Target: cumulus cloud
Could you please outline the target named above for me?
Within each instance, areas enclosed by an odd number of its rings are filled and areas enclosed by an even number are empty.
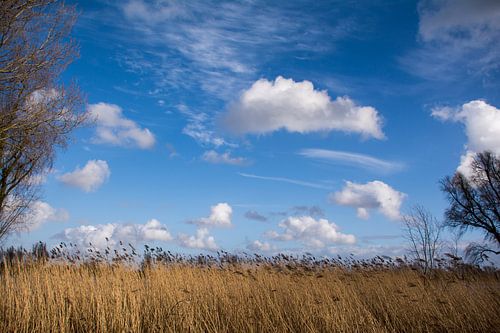
[[[368,155],[349,152],[323,149],[304,149],[299,151],[299,155],[309,158],[321,160],[334,163],[343,163],[348,165],[357,166],[370,170],[373,170],[381,172],[390,172],[399,170],[403,167],[401,163],[382,160]]]
[[[281,222],[278,226],[285,230],[281,233],[274,231],[270,231],[265,234],[266,237],[277,240],[288,241],[295,240],[316,248],[322,248],[330,244],[354,244],[356,240],[355,236],[350,234],[344,234],[339,231],[339,227],[334,223],[322,218],[317,220],[310,216],[298,216],[296,217],[289,217]]]
[[[211,211],[210,216],[194,220],[188,222],[192,224],[196,224],[200,226],[213,227],[227,227],[231,226],[232,208],[228,203],[219,203],[211,207]]]
[[[466,149],[477,152],[489,150],[500,155],[500,109],[481,100],[473,100],[457,108],[445,107],[437,107],[432,109],[432,115],[439,119],[447,121],[457,121],[464,124],[466,133],[468,140]]]
[[[457,108],[447,107],[437,107],[432,109],[432,116],[445,121],[462,122],[465,126],[465,131],[467,136],[466,151],[461,158],[461,162],[457,170],[467,176],[471,174],[470,165],[476,153],[488,150],[498,155],[500,154],[500,109],[481,100],[473,100]]]
[[[473,175],[474,174],[472,164],[477,153],[471,151],[467,151],[466,153],[462,155],[460,159],[460,163],[456,170],[458,172],[459,172],[467,178],[470,179]]]
[[[381,140],[384,136],[381,129],[382,121],[376,109],[369,106],[358,106],[349,97],[338,97],[333,101],[326,91],[316,90],[310,81],[297,82],[279,76],[273,81],[262,79],[257,81],[241,95],[240,99],[229,106],[229,110],[223,117],[223,123],[230,131],[242,134],[247,133],[262,134],[284,129],[290,132],[304,133],[322,131],[330,132],[334,130],[359,133],[365,137],[373,137]]]
[[[74,171],[62,175],[57,178],[67,185],[79,188],[86,192],[92,192],[98,189],[109,177],[111,173],[108,165],[106,161],[100,160],[89,160],[86,165],[82,168],[77,167]]]
[[[143,224],[125,224],[115,223],[92,225],[83,225],[73,228],[68,228],[53,237],[70,242],[82,247],[94,247],[100,249],[104,249],[108,246],[111,248],[116,247],[120,241],[132,243],[139,243],[153,241],[171,241],[172,237],[167,228],[154,218]]]
[[[246,212],[245,212],[244,216],[248,219],[263,222],[267,222],[268,218],[263,215],[259,213],[256,211],[251,210]]]
[[[247,159],[246,159],[242,157],[234,157],[228,152],[227,152],[220,154],[213,150],[208,150],[210,151],[206,151],[202,156],[202,159],[207,162],[215,164],[219,164],[240,165],[244,165],[248,163]]]
[[[26,224],[26,228],[29,232],[38,228],[43,224],[47,222],[66,222],[69,218],[69,214],[66,210],[62,209],[54,208],[46,202],[38,200],[35,201],[29,206],[28,211],[25,217]]]
[[[137,147],[143,149],[147,149],[153,147],[155,143],[155,138],[148,128],[140,128],[137,123],[123,116],[122,108],[117,105],[100,102],[102,103],[92,104],[88,106],[88,112],[91,118],[96,121],[96,131],[93,140],[97,143],[104,143],[119,146]]]
[[[330,195],[330,200],[335,203],[342,205],[349,206],[357,208],[358,217],[364,219],[369,218],[369,209],[378,209],[378,211],[390,219],[396,220],[401,218],[400,208],[407,195],[398,191],[381,181],[374,181],[363,184],[359,184],[347,181],[343,189]]]
[[[217,250],[218,246],[215,241],[214,237],[209,234],[209,230],[205,227],[197,228],[196,235],[189,236],[181,233],[178,237],[178,241],[181,246],[189,248],[208,250]]]
[[[247,249],[258,252],[268,252],[276,250],[276,246],[273,245],[267,242],[263,242],[259,240],[254,240],[254,241],[247,245]]]

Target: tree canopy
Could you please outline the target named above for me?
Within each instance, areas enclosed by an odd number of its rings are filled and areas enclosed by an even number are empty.
[[[458,228],[463,231],[474,229],[482,231],[486,240],[492,243],[498,248],[500,245],[500,158],[491,152],[485,151],[476,155],[470,165],[470,172],[467,176],[459,172],[455,173],[454,177],[447,177],[442,180],[441,185],[441,189],[446,195],[450,204],[445,213],[447,226]],[[499,254],[500,252],[493,249],[482,246],[483,250]]]
[[[0,240],[17,228],[29,222],[23,218],[38,194],[38,177],[51,168],[55,155],[55,149],[66,145],[71,131],[83,121],[84,117],[81,111],[81,96],[75,85],[65,86],[58,81],[61,73],[78,55],[77,45],[70,37],[71,29],[76,19],[75,8],[53,0],[1,0],[0,5]]]

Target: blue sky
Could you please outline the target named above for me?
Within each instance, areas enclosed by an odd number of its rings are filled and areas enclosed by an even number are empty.
[[[76,81],[87,98],[86,111],[95,122],[75,132],[69,148],[59,151],[54,167],[43,178],[43,195],[34,208],[32,229],[10,237],[9,243],[28,245],[39,240],[54,244],[63,241],[100,246],[105,239],[154,244],[180,252],[192,253],[217,250],[271,252],[310,252],[326,255],[341,253],[398,255],[404,252],[401,218],[413,204],[422,204],[440,219],[447,205],[438,182],[458,169],[466,173],[468,157],[486,148],[500,154],[500,7],[497,1],[272,1],[103,1],[76,1],[80,16],[72,35],[80,43],[80,57],[64,72],[63,82]],[[472,232],[465,240],[482,238]]]

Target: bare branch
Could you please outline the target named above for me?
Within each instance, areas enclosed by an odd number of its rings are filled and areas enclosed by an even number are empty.
[[[65,147],[72,130],[83,122],[84,117],[81,111],[82,99],[76,86],[65,87],[57,83],[60,73],[74,60],[78,53],[75,42],[70,38],[70,31],[76,19],[75,8],[53,0],[2,0],[0,4],[0,240],[25,223],[24,217],[32,202],[37,198],[38,186],[30,181],[33,176],[42,173],[53,165],[56,147]]]

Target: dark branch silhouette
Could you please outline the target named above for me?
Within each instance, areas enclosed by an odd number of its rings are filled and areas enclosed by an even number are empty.
[[[450,203],[449,208],[445,211],[446,223],[449,227],[458,228],[463,232],[473,229],[479,230],[483,232],[486,241],[492,243],[494,248],[486,248],[484,244],[475,246],[472,243],[468,250],[469,255],[474,256],[480,255],[488,252],[500,255],[500,251],[493,249],[500,248],[500,160],[496,155],[491,152],[487,152],[478,153],[474,158],[470,166],[470,175],[466,176],[458,171],[453,177],[447,177],[442,180],[441,185],[441,189],[446,195]]]

